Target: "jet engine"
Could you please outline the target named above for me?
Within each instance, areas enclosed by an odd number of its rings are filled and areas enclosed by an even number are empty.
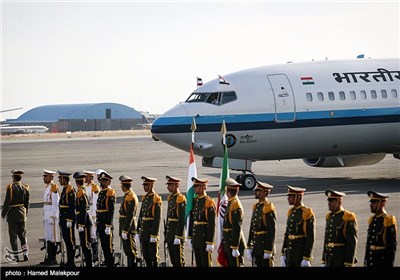
[[[330,157],[310,158],[302,159],[308,166],[315,167],[346,167],[363,166],[376,164],[384,159],[386,155],[385,153],[379,153],[375,154],[368,154],[352,155],[338,156]]]

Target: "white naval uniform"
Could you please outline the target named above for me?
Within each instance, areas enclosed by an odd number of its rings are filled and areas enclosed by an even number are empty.
[[[100,189],[99,186],[92,181],[92,182],[86,185],[86,193],[88,197],[89,201],[90,208],[89,213],[91,216],[93,224],[92,223],[91,232],[91,237],[93,241],[97,241],[97,232],[96,234],[97,228],[96,220],[97,200]]]
[[[60,242],[59,227],[59,202],[60,196],[58,188],[54,181],[52,181],[45,187],[43,199],[44,201],[43,210],[43,218],[45,239],[46,241],[55,242]],[[56,192],[51,192],[52,189],[56,189]]]

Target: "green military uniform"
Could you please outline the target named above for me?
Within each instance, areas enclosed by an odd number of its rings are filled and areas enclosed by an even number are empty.
[[[127,185],[128,189],[125,193],[122,200],[120,207],[119,214],[119,235],[126,234],[126,239],[122,239],[123,248],[124,252],[127,257],[127,263],[128,267],[136,267],[137,247],[136,240],[134,237],[137,232],[136,227],[136,213],[138,208],[139,202],[136,193],[132,190],[130,185],[133,180],[127,176],[120,176],[119,180],[120,180],[123,185]]]
[[[384,210],[381,214],[376,214],[370,217],[368,223],[368,228],[364,266],[371,267],[393,267],[394,263],[397,244],[397,225],[395,216],[389,214]],[[371,200],[378,200],[378,203],[383,200],[387,200],[389,196],[385,194],[377,193],[373,191],[369,191],[368,194]]]
[[[159,255],[159,231],[161,219],[162,200],[160,196],[154,192],[148,193],[142,196],[142,202],[139,217],[138,227],[140,235],[140,240],[142,248],[142,253],[147,267],[157,267],[160,258]],[[157,179],[142,176],[143,184],[150,184],[154,183]]]
[[[276,211],[274,205],[265,198],[265,200],[254,204],[251,220],[247,247],[251,249],[255,263],[257,267],[272,267],[274,264],[274,249],[275,243],[276,221]],[[258,182],[256,189],[267,191],[273,187],[266,183]],[[264,254],[266,253],[272,255],[269,259],[264,259]]]
[[[357,223],[355,214],[340,207],[340,208],[327,214],[326,218],[326,222],[324,244],[322,259],[322,263],[329,267],[336,267],[353,266],[356,259],[355,255],[357,243]],[[337,199],[345,195],[344,193],[331,190],[327,190],[325,193],[329,199]]]
[[[7,221],[9,229],[9,235],[11,247],[13,252],[10,261],[19,261],[17,238],[20,240],[22,252],[26,262],[28,259],[28,248],[26,234],[26,222],[29,206],[29,193],[30,189],[29,185],[25,184],[20,181],[22,177],[23,172],[18,170],[13,170],[11,171],[13,178],[13,183],[6,186],[6,194],[2,211],[2,219],[7,217]]]
[[[315,234],[315,220],[313,210],[302,203],[300,206],[289,208],[287,215],[287,222],[282,249],[282,253],[286,259],[286,266],[291,267],[300,267],[303,260],[311,261]],[[306,189],[291,187],[289,186],[288,195],[302,195]]]
[[[197,267],[212,267],[211,255],[211,251],[206,251],[207,245],[214,245],[215,224],[216,210],[215,204],[213,199],[206,194],[201,196],[197,196],[194,201],[193,209],[190,215],[190,221],[188,233],[188,238],[191,239],[191,244],[194,252],[196,264]],[[203,180],[195,178],[191,178],[194,183],[194,188],[196,184],[206,184],[208,180]]]
[[[174,267],[181,267],[185,266],[184,247],[184,236],[185,220],[186,198],[183,194],[179,192],[169,195],[167,199],[168,203],[167,212],[167,217],[165,233],[165,241],[167,244],[169,254],[171,262]],[[167,176],[167,184],[172,184],[179,183],[182,179]]]

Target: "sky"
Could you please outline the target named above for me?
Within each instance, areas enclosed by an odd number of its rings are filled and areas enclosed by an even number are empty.
[[[16,111],[1,113],[1,120],[15,118],[29,110],[42,105],[113,102],[127,105],[139,111],[146,111],[152,114],[160,114],[186,99],[196,88],[196,77],[201,77],[204,83],[230,73],[258,66],[283,63],[330,59],[351,59],[360,54],[373,58],[399,57],[399,1],[376,1],[336,2],[318,1],[296,2],[244,1],[133,1],[92,1],[88,2],[66,1],[11,1],[3,0],[0,5],[1,11],[1,110],[23,107]]]

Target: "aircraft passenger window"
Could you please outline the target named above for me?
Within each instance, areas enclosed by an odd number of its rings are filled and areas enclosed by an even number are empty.
[[[361,99],[365,100],[366,98],[366,91],[365,90],[361,90],[360,93]]]
[[[373,99],[377,99],[377,94],[375,90],[371,90],[371,98]]]
[[[355,91],[350,91],[350,99],[352,100],[356,100],[356,96]]]
[[[391,94],[393,98],[397,98],[398,96],[396,89],[392,89],[391,92]]]
[[[319,101],[324,101],[324,97],[322,92],[317,92],[317,97]]]
[[[387,94],[386,90],[381,90],[381,94],[382,98],[386,99],[387,98]]]
[[[328,92],[328,97],[330,101],[334,101],[335,99],[334,92]]]
[[[206,102],[211,104],[215,104],[218,105],[219,103],[219,93],[217,92],[215,93],[211,93],[208,97]]]
[[[340,90],[339,95],[340,100],[345,100],[346,99],[345,94],[345,92],[341,91]]]
[[[231,102],[237,99],[236,93],[234,92],[223,92],[222,94],[221,105]]]
[[[306,98],[308,102],[312,102],[313,101],[312,94],[309,92],[306,93]]]

